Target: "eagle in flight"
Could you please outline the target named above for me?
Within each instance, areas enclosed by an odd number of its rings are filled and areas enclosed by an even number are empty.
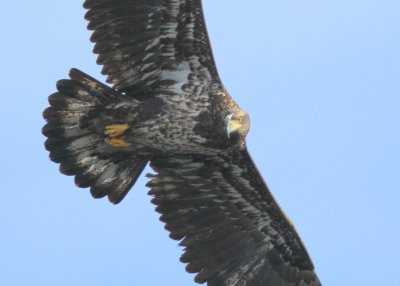
[[[45,145],[52,161],[60,163],[61,173],[75,176],[76,185],[83,188],[89,187],[94,198],[107,197],[114,204],[120,203],[148,163],[157,174],[149,176],[149,192],[171,238],[178,240],[185,249],[180,261],[187,263],[186,271],[197,274],[194,281],[212,286],[321,286],[307,251],[293,226],[274,199],[249,155],[245,141],[250,124],[249,115],[237,105],[222,84],[216,69],[206,29],[201,0],[86,0],[83,5],[88,10],[85,17],[89,21],[88,29],[94,31],[90,39],[95,43],[94,51],[98,56],[97,63],[103,65],[102,71],[112,88],[75,69],[70,70],[70,79],[58,80],[57,91],[49,97],[50,106],[43,113],[47,122],[42,132],[47,138]]]

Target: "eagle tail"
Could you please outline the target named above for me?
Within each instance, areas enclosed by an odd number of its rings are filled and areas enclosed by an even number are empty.
[[[134,150],[127,150],[127,148],[115,148],[105,142],[104,127],[108,117],[115,116],[115,107],[123,105],[134,108],[138,104],[136,100],[128,98],[117,91],[105,85],[76,69],[70,69],[70,79],[61,80],[57,82],[57,92],[49,96],[50,107],[45,110],[43,115],[47,122],[42,131],[44,135],[48,137],[45,143],[46,149],[50,151],[50,159],[55,162],[60,163],[60,170],[63,174],[75,176],[75,184],[80,187],[90,187],[91,194],[96,198],[107,196],[111,202],[116,204],[120,202],[134,184],[148,162],[146,158],[135,155]]]

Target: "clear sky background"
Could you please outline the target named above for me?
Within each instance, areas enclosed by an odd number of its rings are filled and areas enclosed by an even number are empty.
[[[400,183],[400,1],[394,0],[276,1],[268,0],[204,0],[207,23],[220,75],[233,98],[250,113],[252,124],[248,140],[250,152],[277,199],[296,226],[312,257],[318,274],[324,285],[400,286]],[[184,265],[178,261],[181,251],[176,242],[169,239],[148,196],[143,176],[120,205],[114,206],[105,199],[93,200],[87,190],[74,187],[73,178],[59,174],[57,165],[49,160],[43,145],[45,139],[40,130],[44,123],[41,114],[47,104],[47,96],[55,91],[55,81],[66,78],[71,67],[77,67],[96,78],[104,81],[96,64],[83,15],[82,0],[5,1],[2,5],[0,53],[1,57],[0,168],[0,286],[78,286],[139,285],[194,286],[193,277],[184,271]]]

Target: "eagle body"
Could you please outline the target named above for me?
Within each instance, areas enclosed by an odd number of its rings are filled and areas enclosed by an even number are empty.
[[[140,121],[136,125],[132,125],[131,131],[127,133],[127,141],[141,144],[154,149],[162,153],[173,154],[191,154],[195,153],[202,154],[221,152],[228,148],[242,146],[244,145],[244,136],[240,136],[235,140],[229,137],[226,129],[229,116],[238,113],[243,112],[224,89],[213,90],[211,87],[195,101],[191,99],[186,95],[164,96],[156,96],[150,104],[157,106],[160,110],[145,121]],[[149,102],[144,100],[139,106],[143,105],[147,106]],[[218,105],[213,103],[218,101]]]
[[[97,62],[103,65],[102,73],[107,75],[108,86],[76,69],[71,69],[68,79],[57,81],[57,91],[48,97],[50,106],[43,113],[47,122],[42,131],[47,138],[45,146],[50,153],[50,160],[60,164],[61,173],[74,176],[77,187],[89,188],[94,198],[108,197],[113,204],[119,203],[133,186],[148,163],[156,173],[148,175],[149,193],[171,238],[179,241],[185,251],[181,258],[189,273],[197,273],[194,281],[212,286],[320,286],[313,264],[296,230],[277,203],[249,155],[245,139],[250,127],[249,115],[238,106],[225,89],[218,75],[207,34],[200,0],[85,0],[84,5],[89,29],[94,31],[91,40],[95,43],[94,52],[99,54]]]

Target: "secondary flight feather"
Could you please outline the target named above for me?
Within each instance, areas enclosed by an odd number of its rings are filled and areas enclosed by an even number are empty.
[[[60,164],[61,173],[74,176],[78,187],[89,187],[92,195],[97,198],[107,196],[112,203],[120,203],[149,162],[156,174],[149,176],[150,195],[172,239],[179,240],[185,251],[181,258],[188,272],[197,273],[194,281],[212,286],[321,286],[309,256],[295,229],[275,201],[248,153],[245,140],[250,124],[249,115],[237,105],[225,89],[217,73],[207,33],[200,0],[86,0],[84,4],[89,29],[94,31],[91,40],[95,43],[94,52],[98,54],[98,62],[112,87],[105,85],[76,69],[71,69],[70,78],[57,82],[57,91],[49,97],[50,107],[43,112],[47,122],[42,131],[48,138],[45,144],[52,160]]]

